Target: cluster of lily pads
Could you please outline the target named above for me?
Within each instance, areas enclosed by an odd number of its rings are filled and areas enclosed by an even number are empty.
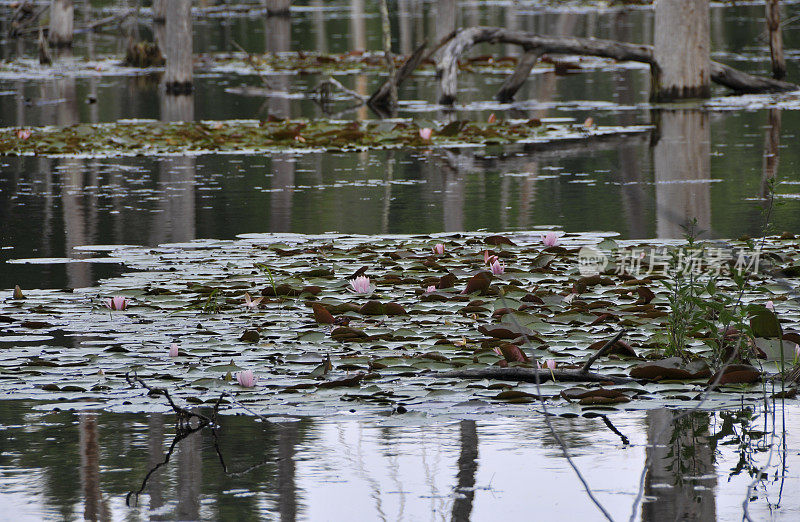
[[[291,120],[272,118],[264,121],[238,120],[175,123],[151,121],[134,121],[100,124],[80,124],[64,127],[49,127],[0,130],[0,155],[101,156],[111,156],[240,151],[259,152],[290,149],[307,149],[331,151],[394,148],[404,146],[426,147],[430,146],[453,147],[469,144],[484,145],[582,139],[649,131],[647,126],[619,127],[598,127],[573,124],[543,122],[537,119],[479,122],[455,121],[435,127],[420,127],[410,120],[373,121]]]
[[[509,235],[471,234],[376,237],[357,236],[245,235],[234,241],[208,240],[156,247],[96,247],[96,256],[123,264],[130,271],[91,288],[70,290],[26,289],[0,302],[3,360],[0,370],[0,392],[6,396],[102,404],[110,410],[164,408],[140,389],[131,389],[125,375],[133,372],[153,386],[170,388],[172,395],[190,403],[215,403],[222,392],[238,394],[238,401],[271,413],[312,414],[334,411],[384,411],[399,408],[442,414],[524,411],[526,403],[548,399],[554,411],[569,415],[592,409],[686,407],[695,404],[706,391],[706,408],[732,407],[763,398],[782,366],[772,352],[745,351],[713,390],[707,390],[717,368],[709,364],[715,332],[690,332],[683,356],[665,358],[670,305],[666,289],[655,275],[636,277],[612,263],[601,274],[582,275],[578,252],[589,246],[613,256],[621,250],[654,243],[614,241],[609,234],[548,234],[534,232]],[[790,283],[800,274],[798,240],[787,237],[766,239],[762,253],[773,264],[770,272],[751,273],[741,303],[762,308],[769,301],[781,323],[781,332],[792,349],[800,319]],[[560,377],[577,369],[622,329],[626,335],[592,365],[592,372],[606,378],[577,382]],[[518,379],[511,374],[537,369],[539,384]],[[495,368],[510,373],[490,378],[479,372]],[[717,288],[735,291],[734,284],[718,279]],[[795,362],[787,355],[783,370]]]

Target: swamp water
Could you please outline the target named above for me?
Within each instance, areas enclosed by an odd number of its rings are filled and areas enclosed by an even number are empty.
[[[648,126],[651,131],[555,144],[425,147],[356,151],[278,150],[249,154],[0,157],[0,313],[14,320],[0,323],[0,412],[0,518],[14,512],[14,519],[193,519],[426,520],[549,519],[568,513],[591,521],[600,517],[544,422],[534,385],[498,386],[489,380],[432,386],[419,372],[446,367],[450,360],[395,357],[417,332],[424,332],[426,349],[444,351],[430,332],[457,339],[476,335],[472,321],[438,302],[422,304],[426,314],[439,308],[457,319],[438,332],[442,317],[413,315],[366,326],[395,338],[370,341],[385,378],[359,387],[308,391],[307,384],[332,346],[339,379],[367,369],[369,357],[358,358],[310,324],[310,310],[299,301],[282,304],[276,317],[240,311],[241,281],[225,281],[221,314],[166,315],[188,304],[203,306],[227,267],[166,273],[160,283],[198,283],[191,295],[143,294],[156,258],[130,270],[153,251],[179,266],[184,258],[207,264],[210,249],[231,247],[215,240],[259,241],[257,234],[370,234],[358,242],[378,243],[393,235],[505,230],[534,238],[531,229],[603,230],[622,240],[680,238],[685,219],[694,216],[710,238],[760,235],[769,178],[780,179],[772,220],[777,230],[800,231],[797,95],[717,98],[686,110],[647,105],[647,70],[637,66],[583,60],[581,72],[560,76],[547,66],[536,69],[511,106],[490,101],[510,69],[489,73],[485,59],[474,62],[475,73],[462,72],[456,114],[439,112],[432,68],[424,69],[401,89],[400,117],[424,126],[455,119],[485,121],[491,112],[504,119],[540,119],[545,125],[566,126],[581,137],[580,124],[590,115],[602,127]],[[552,422],[600,502],[618,521],[629,517],[646,457],[651,459],[636,520],[741,519],[746,498],[751,519],[799,519],[796,427],[800,422],[795,400],[763,402],[774,390],[755,386],[713,395],[709,409],[674,418],[693,405],[705,379],[630,392],[635,401],[613,408],[557,404]],[[143,74],[115,65],[125,44],[118,35],[93,35],[76,40],[74,63],[64,59],[53,71],[33,65],[34,46],[0,41],[5,63],[0,73],[0,116],[6,127],[112,122],[125,118],[224,120],[236,118],[375,118],[364,109],[348,111],[342,100],[324,111],[304,93],[330,70],[262,70],[283,93],[258,95],[261,80],[235,51],[233,41],[254,53],[304,50],[329,54],[380,48],[377,7],[366,2],[309,2],[295,4],[291,18],[266,20],[261,13],[203,14],[196,19],[195,51],[201,54],[194,96],[178,100],[160,94],[153,70]],[[448,25],[510,25],[522,30],[649,42],[650,10],[599,9],[575,3],[565,10],[524,2],[438,3],[399,0],[392,14],[399,51],[408,54],[424,36],[433,42]],[[124,384],[124,370],[136,369],[168,388],[183,386],[176,399],[208,412],[220,389],[237,389],[222,378],[256,360],[273,379],[259,411],[275,422],[264,423],[235,407],[220,416],[216,437],[207,427],[177,442],[169,461],[142,482],[169,450],[177,429],[166,402]],[[768,70],[760,5],[713,8],[714,58],[758,74]],[[558,343],[561,325],[543,333],[549,345],[532,353],[586,358],[586,340],[609,335],[603,326],[575,328]],[[380,84],[380,70],[358,67],[335,74],[347,87],[366,95]],[[361,266],[343,255],[325,292],[344,291],[344,278]],[[101,300],[119,291],[139,300],[128,312],[108,314]],[[274,337],[252,347],[236,340],[251,325]],[[260,257],[241,250],[231,269],[252,271]],[[179,336],[184,352],[177,363],[165,357],[168,343]],[[785,25],[787,50],[800,42],[797,24]],[[266,273],[254,272],[246,282],[261,290],[269,285]],[[798,307],[788,298],[777,305],[796,324]],[[28,298],[23,304],[7,298],[18,283]],[[544,394],[555,397],[569,385],[544,384]],[[417,307],[418,294],[405,292],[403,307]],[[797,78],[797,62],[789,50],[789,78]],[[288,284],[300,265],[280,268]],[[519,50],[486,48],[484,52],[514,56]],[[650,338],[644,326],[632,339],[645,344]],[[610,360],[604,368],[625,369],[628,361]],[[527,271],[535,256],[518,256]],[[769,288],[785,298],[793,288]],[[92,19],[110,14],[96,5]],[[482,364],[498,362],[489,349]],[[275,390],[301,385],[284,396]],[[284,354],[283,341],[298,350]]]

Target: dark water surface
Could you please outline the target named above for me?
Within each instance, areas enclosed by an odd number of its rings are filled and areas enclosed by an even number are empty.
[[[463,419],[427,419],[411,413],[367,420],[344,409],[325,419],[277,419],[269,424],[241,416],[222,416],[216,438],[209,428],[188,435],[175,443],[174,414],[109,414],[76,405],[77,411],[50,411],[53,406],[13,402],[1,403],[0,504],[18,514],[14,519],[237,520],[492,520],[501,513],[504,520],[530,520],[566,511],[578,518],[597,521],[599,516],[538,413],[529,418]],[[646,456],[654,462],[644,481],[644,501],[637,521],[740,519],[748,486],[753,485],[748,511],[754,520],[796,520],[800,513],[796,496],[800,475],[783,459],[800,451],[800,437],[782,432],[783,419],[768,412],[694,413],[670,426],[678,412],[656,410],[612,415],[609,419],[626,440],[611,431],[601,418],[557,418],[553,421],[597,498],[616,520],[628,518]],[[794,426],[800,419],[797,407],[786,408],[785,425]],[[163,461],[172,447],[169,460],[148,476],[148,472]]]
[[[714,101],[713,108],[653,107],[647,104],[648,71],[639,66],[605,64],[562,77],[545,68],[535,71],[510,106],[490,101],[506,76],[499,74],[462,74],[454,113],[436,106],[437,86],[431,69],[414,76],[401,90],[400,117],[425,122],[448,119],[525,118],[579,122],[591,116],[598,125],[653,125],[649,133],[574,144],[342,153],[210,154],[184,157],[84,158],[0,158],[0,289],[86,287],[122,271],[114,264],[64,262],[83,257],[80,245],[159,244],[259,232],[383,234],[547,229],[615,231],[625,238],[676,238],[687,219],[695,218],[709,237],[726,238],[761,234],[769,179],[781,180],[770,216],[776,231],[800,232],[800,106],[794,98],[753,97]],[[345,404],[329,418],[284,419],[269,425],[244,416],[223,416],[216,441],[209,428],[189,435],[175,446],[169,462],[150,475],[135,508],[126,506],[126,494],[139,489],[149,470],[162,461],[176,434],[173,413],[103,413],[96,404],[46,405],[0,400],[0,520],[13,512],[13,519],[436,520],[536,520],[567,512],[584,521],[600,517],[534,406],[529,417],[426,418],[416,414],[364,417]],[[740,520],[749,485],[752,520],[800,520],[798,457],[800,438],[784,428],[800,424],[800,410],[793,406],[777,412],[698,412],[678,421],[666,410],[615,413],[609,419],[630,444],[598,418],[558,418],[553,421],[600,501],[616,519],[628,519],[646,457],[654,462],[644,481],[645,500],[636,520]],[[318,118],[327,115],[305,92],[324,77],[319,74],[276,74],[269,77],[282,94],[242,95],[240,87],[262,85],[252,71],[199,68],[192,97],[168,98],[158,89],[159,71],[76,73],[66,60],[28,77],[0,73],[0,119],[4,127],[110,122],[123,118],[177,119]],[[424,37],[433,42],[456,26],[499,25],[553,35],[590,36],[651,43],[651,9],[552,8],[529,2],[432,2],[400,0],[390,3],[396,52],[408,54]],[[380,49],[380,20],[375,1],[294,2],[291,18],[265,18],[262,13],[196,15],[195,52],[230,53],[239,45],[253,53],[306,50],[336,53]],[[763,39],[763,3],[734,6],[715,4],[711,19],[714,58],[750,72],[768,73],[768,50]],[[117,59],[124,53],[126,27],[76,39],[76,59]],[[799,23],[784,26],[790,80],[798,78]],[[345,86],[367,95],[382,81],[379,73],[335,75]],[[0,40],[0,55],[5,61],[36,57],[33,43]],[[342,102],[333,109],[339,119],[376,118],[366,109],[348,110]],[[115,2],[94,2],[90,19],[114,14]],[[516,55],[520,50],[485,46],[471,52]],[[797,15],[797,2],[784,2],[784,19]],[[38,264],[5,263],[24,258],[57,258]],[[146,38],[150,31],[146,18],[139,29]]]

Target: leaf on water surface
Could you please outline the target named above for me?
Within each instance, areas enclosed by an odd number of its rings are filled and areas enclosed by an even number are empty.
[[[483,295],[489,287],[491,282],[492,276],[489,272],[483,271],[474,275],[468,280],[465,288],[462,292],[462,294],[470,294],[476,292],[478,292]]]
[[[631,357],[636,357],[637,355],[634,349],[627,343],[618,339],[610,349],[609,353]],[[606,344],[607,340],[600,340],[591,344],[587,349],[595,351],[600,349]]]
[[[648,304],[655,298],[655,294],[648,288],[643,286],[639,286],[636,291],[640,298],[635,303],[639,305],[644,305]]]
[[[322,389],[341,387],[354,387],[359,385],[365,378],[368,375],[360,371],[358,374],[338,380],[328,381],[321,382],[317,384],[318,388],[324,388]]]
[[[579,278],[578,280],[574,282],[572,289],[574,293],[581,294],[585,292],[591,286],[600,285],[607,286],[615,284],[610,278],[602,276],[598,274],[596,275],[588,276]]]
[[[506,362],[515,362],[526,363],[530,361],[526,354],[521,350],[519,346],[513,344],[505,343],[496,348],[496,349],[500,351]]]
[[[331,332],[331,337],[336,340],[340,342],[345,342],[358,340],[363,339],[369,337],[364,331],[349,327],[342,326],[335,329]]]
[[[260,335],[258,331],[253,329],[247,329],[239,338],[239,340],[244,342],[253,343],[260,341]]]
[[[20,286],[16,284],[13,293],[12,298],[16,300],[20,300],[25,299],[25,297],[21,290]]]
[[[753,366],[747,365],[729,365],[723,369],[718,385],[731,384],[751,384],[759,381],[761,377],[761,372]],[[711,385],[719,377],[720,371],[709,377],[708,384]]]
[[[678,380],[683,380],[703,378],[710,376],[710,371],[707,365],[704,361],[692,361],[687,363],[679,357],[673,357],[655,361],[651,361],[637,365],[630,370],[630,377],[638,379],[646,379],[656,381],[665,379]]]
[[[780,323],[775,313],[762,305],[751,305],[746,308],[750,316],[750,325],[754,336],[766,338],[781,337],[782,331]]]
[[[311,306],[313,310],[314,317],[317,323],[322,324],[333,324],[335,320],[332,314],[322,305],[318,303],[312,303]]]
[[[516,339],[522,337],[535,338],[536,336],[535,332],[521,325],[510,323],[505,323],[501,325],[480,325],[477,330],[485,335],[499,339]]]
[[[501,235],[492,235],[484,238],[484,243],[497,246],[505,244],[512,246],[516,245],[512,240],[505,236]]]

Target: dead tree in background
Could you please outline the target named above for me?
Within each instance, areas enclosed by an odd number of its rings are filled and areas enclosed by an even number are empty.
[[[654,54],[653,46],[590,38],[562,37],[546,37],[520,31],[514,31],[493,27],[473,27],[460,30],[444,47],[437,65],[437,74],[440,79],[441,89],[440,104],[450,105],[456,100],[458,64],[459,58],[473,46],[479,43],[514,44],[522,47],[527,53],[518,64],[517,69],[502,87],[497,97],[500,101],[509,102],[525,80],[540,54],[560,54],[596,56],[622,61],[632,61],[649,64],[652,70],[661,67]],[[711,80],[738,93],[764,93],[787,92],[797,90],[798,86],[792,83],[751,75],[712,61],[708,65]]]
[[[652,76],[650,93],[651,100],[659,102],[690,98],[710,98],[710,29],[708,0],[658,0],[655,4],[655,30],[653,52],[656,66],[651,68]]]
[[[265,0],[265,5],[268,17],[275,16],[290,16],[290,8],[291,0]]]
[[[766,22],[769,41],[773,78],[780,80],[784,78],[786,74],[786,66],[784,56],[782,34],[780,20],[780,0],[766,0]]]
[[[167,92],[173,94],[187,94],[192,92],[192,70],[193,66],[192,55],[192,35],[191,0],[169,0],[166,4],[166,30],[164,52],[166,59],[166,69],[164,77],[164,83]]]
[[[71,47],[73,38],[74,26],[74,8],[72,0],[52,0],[50,6],[50,21],[48,35],[49,43],[55,47]]]

